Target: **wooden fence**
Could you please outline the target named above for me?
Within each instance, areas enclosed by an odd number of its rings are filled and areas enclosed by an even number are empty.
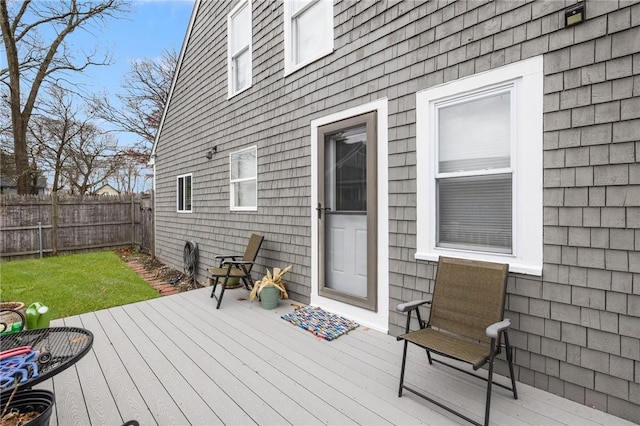
[[[13,259],[117,247],[135,247],[153,254],[153,196],[149,194],[138,194],[111,196],[74,196],[53,194],[24,196],[10,195],[2,195],[0,205],[0,256],[4,259]]]

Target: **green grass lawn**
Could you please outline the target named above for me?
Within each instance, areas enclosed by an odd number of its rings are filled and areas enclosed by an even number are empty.
[[[157,291],[144,281],[121,260],[115,252],[111,251],[96,252],[38,259],[0,262],[0,299],[5,302],[18,301],[25,303],[25,307],[36,301],[48,305],[52,314],[52,319],[70,316],[158,297]]]

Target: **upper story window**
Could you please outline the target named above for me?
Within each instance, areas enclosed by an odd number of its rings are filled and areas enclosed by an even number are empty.
[[[177,177],[177,212],[192,212],[192,174],[185,174]]]
[[[231,97],[240,92],[250,87],[252,83],[252,35],[251,6],[250,0],[243,0],[235,6],[227,18],[228,50],[228,95]]]
[[[441,255],[509,263],[511,271],[539,275],[542,271],[542,108],[543,90],[542,57],[537,57],[422,91],[417,93],[417,193],[418,201],[417,248],[416,259],[435,260]]]
[[[257,147],[255,146],[249,148],[234,152],[230,154],[230,209],[240,211],[245,210],[257,210]]]
[[[285,0],[284,7],[285,68],[285,74],[291,73],[297,69],[314,61],[332,52],[334,47],[333,4],[332,0]]]

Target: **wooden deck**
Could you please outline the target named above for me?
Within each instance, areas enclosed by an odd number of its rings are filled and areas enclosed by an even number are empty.
[[[216,310],[208,288],[54,321],[55,325],[83,326],[95,334],[93,350],[73,367],[39,386],[55,390],[56,403],[51,425],[117,425],[134,418],[142,425],[202,425],[225,424],[297,425],[328,424],[402,425],[419,424],[440,425],[467,423],[406,391],[402,398],[396,397],[402,345],[390,336],[361,327],[329,343],[281,319],[279,315],[292,311],[289,301],[283,301],[277,310],[263,310],[258,303],[237,299],[249,297],[246,290],[228,290],[220,311]],[[632,425],[626,421],[519,383],[519,398],[516,402],[501,387],[494,390],[491,423],[502,425]],[[424,352],[410,352],[407,381],[464,409],[480,422],[483,411],[484,388],[482,383],[440,365],[428,366]]]

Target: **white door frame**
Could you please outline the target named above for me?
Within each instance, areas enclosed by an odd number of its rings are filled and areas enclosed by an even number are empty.
[[[389,245],[388,234],[388,101],[386,97],[378,100],[319,118],[311,121],[311,204],[310,208],[311,228],[311,285],[310,304],[344,316],[357,322],[362,325],[384,333],[388,333],[389,313],[389,262],[388,249]],[[318,226],[317,213],[315,209],[318,203],[318,145],[317,134],[318,128],[324,125],[373,111],[377,112],[377,191],[378,195],[377,204],[378,217],[377,230],[378,243],[377,262],[378,285],[377,308],[375,312],[320,296],[318,292],[318,279],[319,275],[318,258]]]

